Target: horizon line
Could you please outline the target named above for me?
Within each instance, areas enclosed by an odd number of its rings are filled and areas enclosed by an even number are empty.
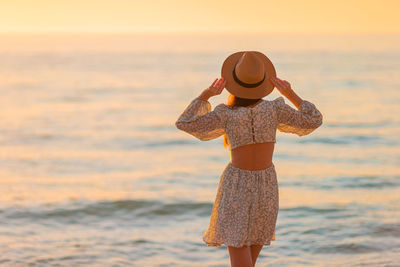
[[[25,30],[0,30],[0,35],[36,35],[47,34],[51,35],[64,34],[88,34],[123,35],[165,35],[169,34],[186,35],[250,35],[264,34],[285,35],[360,35],[364,36],[373,35],[384,35],[391,36],[400,35],[400,32],[343,32],[338,31],[330,32],[310,31],[300,32],[296,31],[292,32],[288,31],[230,31],[183,31],[171,30],[159,31],[121,30],[119,31],[113,30],[114,31],[100,30],[35,30],[31,31]]]

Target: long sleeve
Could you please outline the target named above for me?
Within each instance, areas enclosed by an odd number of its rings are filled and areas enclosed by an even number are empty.
[[[308,134],[312,132],[322,124],[323,120],[323,116],[313,103],[306,100],[303,100],[298,110],[295,109],[286,104],[282,96],[281,96],[273,100],[278,123],[277,128],[280,132],[293,133],[299,136],[303,136]]]
[[[211,105],[209,101],[202,100],[197,97],[187,106],[183,112],[179,117],[175,124],[177,128],[190,134],[203,141],[214,139],[224,134],[225,132],[225,109],[224,104],[220,104],[211,112]]]

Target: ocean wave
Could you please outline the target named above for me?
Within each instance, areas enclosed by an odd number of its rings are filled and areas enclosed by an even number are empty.
[[[114,201],[101,201],[90,203],[85,202],[77,203],[42,205],[38,207],[7,207],[0,211],[4,219],[55,219],[60,218],[64,219],[73,218],[83,218],[87,216],[104,218],[113,217],[122,213],[134,217],[150,217],[175,216],[187,214],[203,216],[211,214],[212,203],[191,203],[187,202],[175,203],[164,203],[160,201],[144,200],[118,200]]]
[[[280,186],[290,186],[310,188],[317,189],[328,190],[341,189],[361,189],[365,188],[378,189],[400,187],[400,176],[386,176],[388,177],[380,176],[338,176],[340,177],[326,178],[322,180],[308,179],[303,178],[300,180],[280,182],[279,183]]]

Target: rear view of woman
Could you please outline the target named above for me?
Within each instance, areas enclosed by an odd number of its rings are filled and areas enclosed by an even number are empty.
[[[321,125],[323,116],[313,103],[302,99],[293,91],[289,82],[277,78],[275,69],[272,63],[263,53],[255,51],[239,51],[227,57],[222,66],[221,74],[222,78],[216,80],[187,106],[176,122],[177,128],[190,134],[203,141],[209,140],[224,136],[224,146],[231,149],[231,160],[221,174],[208,228],[203,235],[203,241],[209,246],[219,246],[223,244],[227,246],[232,267],[253,267],[263,245],[270,245],[271,241],[275,240],[275,230],[279,206],[279,195],[277,175],[272,161],[277,128],[280,132],[292,133],[301,136],[309,134]],[[220,94],[225,87],[230,93],[228,104],[218,104],[213,111],[208,98]],[[264,97],[272,92],[275,87],[291,102],[295,105],[297,109],[290,107],[281,96],[273,100],[265,100]]]

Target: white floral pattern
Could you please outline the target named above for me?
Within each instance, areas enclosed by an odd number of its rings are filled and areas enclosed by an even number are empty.
[[[175,124],[177,128],[190,134],[203,141],[214,139],[226,133],[228,141],[231,150],[237,147],[253,143],[276,142],[276,130],[283,132],[296,134],[300,136],[306,135],[312,132],[322,124],[323,117],[320,111],[316,108],[314,104],[306,100],[303,100],[298,111],[286,104],[282,96],[270,101],[264,99],[254,107],[231,107],[224,104],[218,104],[212,112],[210,102],[196,98],[186,107],[184,111],[179,117]]]
[[[274,164],[263,170],[247,170],[238,168],[229,163],[221,174],[208,228],[203,235],[203,241],[209,246],[219,246],[223,245],[236,247],[249,246],[255,244],[270,245],[271,240],[275,240],[275,229],[279,205],[279,192],[276,172]],[[264,100],[252,107],[231,107],[224,104],[218,104],[212,112],[210,102],[196,98],[188,105],[175,123],[177,128],[190,134],[203,141],[214,139],[226,133],[231,149],[253,143],[276,142],[276,130],[301,136],[309,134],[322,124],[323,116],[313,103],[303,100],[298,110],[287,105],[282,96],[272,100]]]
[[[238,168],[229,163],[225,168],[220,178],[216,196],[212,210],[208,228],[203,235],[203,241],[209,246],[220,246],[224,244],[227,246],[237,247],[248,246],[256,244],[261,245],[270,245],[270,241],[275,240],[275,229],[279,207],[279,193],[276,173],[274,164],[263,170],[246,170]]]

